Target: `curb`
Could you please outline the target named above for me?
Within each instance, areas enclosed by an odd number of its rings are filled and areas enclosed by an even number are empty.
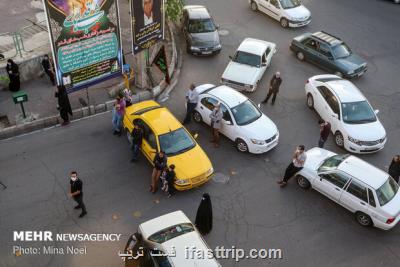
[[[170,79],[171,81],[169,85],[163,80],[151,90],[141,92],[133,96],[133,103],[137,103],[145,100],[154,99],[165,91],[170,92],[176,85],[179,77],[181,64],[177,64],[180,62],[178,56],[177,47],[175,41],[174,33],[172,30],[173,24],[168,21],[168,28],[171,34],[172,52],[172,58],[169,67],[171,75]],[[63,121],[59,115],[52,116],[41,118],[25,124],[11,126],[0,130],[0,140],[6,139],[31,132],[58,125]],[[91,105],[73,110],[73,119],[72,121],[92,116],[96,114],[104,113],[112,110],[114,106],[115,100],[111,100],[104,103],[96,105],[97,106]],[[123,83],[112,86],[110,90],[119,90],[123,84]]]

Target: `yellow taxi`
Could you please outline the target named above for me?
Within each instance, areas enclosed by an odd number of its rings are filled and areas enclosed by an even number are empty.
[[[207,182],[210,178],[214,171],[211,163],[208,157],[203,150],[191,135],[173,115],[167,108],[163,107],[154,101],[151,100],[138,103],[127,107],[123,121],[123,126],[126,131],[128,140],[131,141],[131,132],[136,124],[140,126],[143,131],[143,138],[141,150],[143,154],[149,161],[152,165],[156,152],[163,150],[167,154],[168,165],[175,164],[175,169],[176,177],[174,185],[177,190],[181,191],[193,188],[201,185]]]

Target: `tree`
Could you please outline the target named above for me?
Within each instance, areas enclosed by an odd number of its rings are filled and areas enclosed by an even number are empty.
[[[182,12],[184,4],[184,0],[166,0],[165,5],[165,9],[166,18],[170,20],[171,21],[175,22],[179,21],[182,15]]]

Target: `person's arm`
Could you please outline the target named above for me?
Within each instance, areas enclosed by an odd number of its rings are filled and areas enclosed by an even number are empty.
[[[79,190],[75,191],[77,192],[71,193],[71,197],[77,196],[77,195],[81,194],[82,188],[82,182],[81,182],[78,180],[79,181],[77,185],[77,189]]]

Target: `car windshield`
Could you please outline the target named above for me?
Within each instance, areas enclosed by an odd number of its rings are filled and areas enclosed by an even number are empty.
[[[235,107],[231,110],[238,126],[240,126],[249,124],[253,122],[262,116],[262,114],[259,110],[251,101],[248,100],[244,102]]]
[[[261,57],[257,55],[241,51],[237,51],[237,52],[234,58],[233,57],[233,61],[242,64],[244,64],[256,67],[260,67],[261,59]]]
[[[170,132],[159,136],[159,141],[161,150],[165,152],[168,155],[175,155],[186,151],[189,150],[194,147],[196,143],[195,142],[190,136],[184,128],[180,128],[178,129]]]
[[[395,196],[399,189],[399,186],[393,178],[389,176],[389,177],[385,183],[377,190],[376,191],[379,202],[381,206],[383,206],[387,203]]]
[[[349,157],[349,154],[338,154],[340,155],[335,155],[328,158],[324,160],[320,167],[319,166],[318,172],[321,172],[333,170],[337,168],[345,159]]]
[[[342,112],[343,120],[345,123],[352,124],[361,124],[365,123],[374,122],[377,120],[375,113],[367,101],[360,101],[358,102],[353,102],[343,103],[341,104],[342,108]]]
[[[210,19],[199,19],[195,20],[191,20],[189,21],[188,30],[191,33],[197,33],[214,32],[216,29],[214,22]]]
[[[151,241],[161,244],[165,242],[174,238],[190,232],[194,231],[194,228],[192,224],[188,223],[182,223],[184,224],[180,224],[170,227],[166,228],[152,235],[148,238]]]
[[[297,7],[301,5],[301,4],[300,0],[280,0],[281,5],[283,9],[288,9]]]
[[[336,58],[345,58],[351,55],[351,51],[349,47],[343,43],[334,47],[333,48],[333,54],[334,54]]]

